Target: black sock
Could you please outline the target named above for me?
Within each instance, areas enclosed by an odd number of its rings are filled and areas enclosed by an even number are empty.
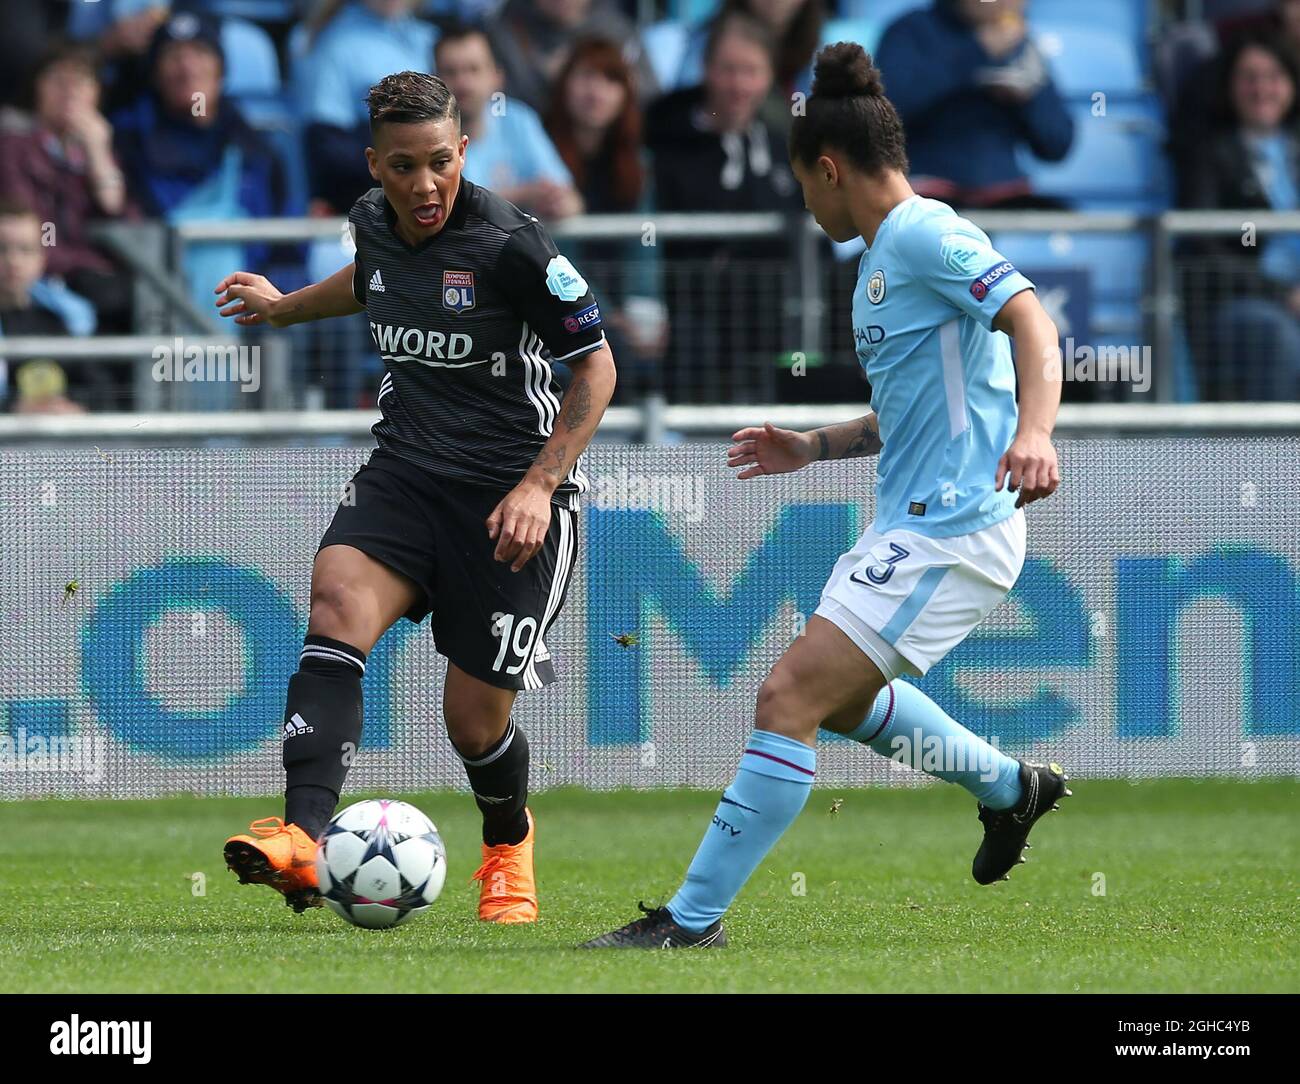
[[[314,839],[318,839],[332,816],[338,800],[338,794],[327,788],[309,784],[289,786],[286,791],[284,821],[288,824],[297,824]]]
[[[528,826],[525,811],[529,765],[529,745],[523,732],[511,719],[503,736],[493,747],[477,757],[467,758],[457,751],[462,760],[476,801],[483,815],[483,842],[490,846],[520,843],[527,834]]]
[[[290,678],[283,734],[283,765],[286,771],[285,822],[297,824],[314,838],[318,838],[332,814],[348,770],[358,748],[362,730],[362,678],[365,667],[365,653],[341,641],[314,634],[306,637],[301,654],[299,670]]]

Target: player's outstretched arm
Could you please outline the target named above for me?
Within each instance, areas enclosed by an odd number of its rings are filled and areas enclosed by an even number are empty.
[[[767,422],[761,427],[746,428],[733,434],[733,444],[728,450],[728,467],[744,467],[736,477],[741,480],[766,475],[792,472],[820,459],[841,459],[877,454],[881,447],[875,415],[873,411],[862,418],[805,432],[781,429]]]
[[[1061,397],[1061,361],[1058,330],[1032,290],[1025,289],[1006,302],[993,322],[993,327],[1013,338],[1019,389],[1019,415],[1017,432],[1011,446],[999,461],[994,486],[1001,490],[1005,479],[1010,490],[1019,492],[1017,508],[1050,495],[1059,486],[1060,476],[1056,452],[1051,441]]]
[[[348,265],[322,281],[285,295],[263,276],[239,271],[223,279],[213,290],[218,296],[215,302],[222,316],[233,317],[238,325],[267,325],[278,328],[300,323],[361,312],[364,307],[357,301],[353,292],[354,265]]]
[[[593,437],[613,394],[616,378],[614,359],[609,346],[603,345],[568,363],[574,377],[565,395],[551,434],[521,483],[499,503],[487,520],[489,537],[498,541],[494,556],[497,561],[510,562],[512,571],[518,572],[542,548],[550,522],[551,497]]]

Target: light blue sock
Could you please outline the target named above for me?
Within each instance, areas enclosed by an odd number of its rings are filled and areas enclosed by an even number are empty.
[[[964,787],[985,805],[996,810],[1013,807],[1021,797],[1018,762],[957,723],[918,687],[903,680],[894,680],[881,691],[863,723],[846,736],[887,757],[899,759],[918,770]]]
[[[756,731],[750,737],[733,783],[725,791],[710,825],[688,869],[684,883],[666,906],[676,922],[690,931],[702,931],[721,917],[762,859],[799,814],[807,800],[815,775],[816,751],[803,743],[770,732]]]

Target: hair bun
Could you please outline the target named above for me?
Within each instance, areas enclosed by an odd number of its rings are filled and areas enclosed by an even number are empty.
[[[812,91],[813,96],[823,98],[838,98],[860,96],[884,97],[884,86],[880,71],[860,44],[852,42],[840,42],[825,46],[817,53]]]

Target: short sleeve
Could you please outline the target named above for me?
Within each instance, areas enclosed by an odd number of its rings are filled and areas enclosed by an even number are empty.
[[[354,261],[352,281],[352,292],[357,303],[365,307],[367,299],[367,285],[363,259],[357,241],[357,228],[350,211],[348,221],[348,235],[354,255]]]
[[[951,305],[976,319],[988,330],[1004,304],[1023,290],[1034,288],[1034,284],[994,248],[984,232],[965,219],[946,218],[922,220],[899,232],[895,241],[897,251],[914,277]]]
[[[496,280],[517,313],[541,339],[556,361],[569,361],[595,349],[605,341],[600,309],[585,279],[568,259],[559,253],[546,230],[535,220],[513,232],[498,258]]]
[[[519,114],[517,121],[519,137],[527,152],[522,155],[528,164],[524,171],[528,176],[520,177],[521,183],[529,183],[538,180],[547,180],[570,187],[573,183],[572,175],[559,154],[536,113],[521,103],[511,103],[511,108],[521,107],[528,112]]]

